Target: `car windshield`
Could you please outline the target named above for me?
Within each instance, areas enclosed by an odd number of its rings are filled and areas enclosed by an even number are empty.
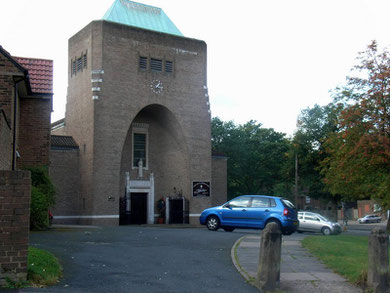
[[[323,216],[318,214],[318,216],[322,221],[331,222],[329,219]]]

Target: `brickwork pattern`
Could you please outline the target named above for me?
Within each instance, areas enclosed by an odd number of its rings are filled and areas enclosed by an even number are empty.
[[[22,98],[20,104],[20,114],[18,148],[21,157],[17,163],[18,168],[26,166],[49,166],[50,136],[51,99],[36,98]]]
[[[80,211],[82,207],[82,201],[80,198],[80,184],[79,161],[79,149],[55,150],[52,149],[50,155],[50,159],[52,167],[51,169],[50,176],[55,187],[57,195],[56,198],[56,204],[52,211],[54,218],[57,216],[71,216],[80,215]],[[78,224],[77,219],[54,219],[54,223],[59,224]]]
[[[12,121],[13,110],[14,87],[14,83],[12,78],[12,74],[18,73],[18,70],[4,55],[0,54],[0,170],[11,169],[12,141],[12,132],[10,128]]]
[[[14,94],[14,89],[13,74],[17,74],[18,70],[4,55],[0,54],[0,106],[5,112],[7,119],[11,122],[12,112],[12,106]]]
[[[11,165],[12,145],[12,136],[11,129],[8,124],[5,117],[4,112],[3,112],[0,107],[0,170],[6,170],[11,169]]]
[[[0,171],[0,285],[6,284],[6,277],[14,281],[22,281],[27,279],[27,264],[28,244],[29,228],[31,179],[29,171]]]

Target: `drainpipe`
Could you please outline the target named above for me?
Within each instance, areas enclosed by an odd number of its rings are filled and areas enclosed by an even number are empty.
[[[12,169],[13,171],[16,170],[16,134],[17,116],[17,98],[18,94],[17,93],[18,87],[18,83],[26,79],[25,78],[25,77],[14,82],[14,106],[13,125],[13,144],[12,163]]]

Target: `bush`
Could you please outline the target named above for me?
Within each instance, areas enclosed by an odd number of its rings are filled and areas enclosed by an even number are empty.
[[[31,193],[30,219],[30,229],[35,230],[41,230],[46,229],[49,225],[48,212],[49,206],[47,203],[46,196],[43,192],[42,193],[38,187],[32,186]]]
[[[35,230],[40,230],[47,229],[49,225],[49,209],[55,202],[55,189],[48,174],[47,168],[43,167],[31,167],[26,169],[31,172],[31,179],[32,183],[31,196],[30,223],[30,229]]]

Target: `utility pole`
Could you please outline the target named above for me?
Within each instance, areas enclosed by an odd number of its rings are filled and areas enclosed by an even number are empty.
[[[297,209],[299,210],[298,203],[298,178],[299,180],[298,171],[298,157],[296,153],[295,158],[295,185],[294,189],[295,203]]]

